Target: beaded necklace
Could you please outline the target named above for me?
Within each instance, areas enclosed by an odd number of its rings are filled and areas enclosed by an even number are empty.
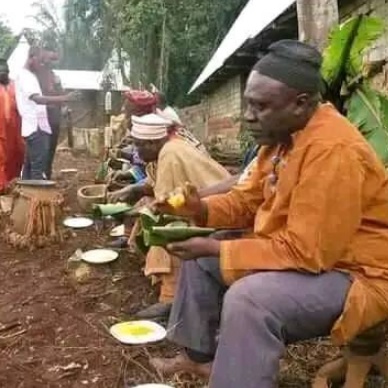
[[[280,167],[285,165],[285,162],[284,157],[288,151],[290,147],[290,145],[281,145],[278,150],[276,154],[271,159],[272,166],[272,170],[268,177],[268,180],[270,184],[271,191],[274,192],[276,191],[276,186],[278,182],[279,178]]]

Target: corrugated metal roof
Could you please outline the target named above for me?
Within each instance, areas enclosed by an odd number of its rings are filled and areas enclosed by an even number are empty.
[[[226,60],[238,50],[247,40],[255,37],[296,1],[294,0],[272,0],[272,2],[264,2],[261,0],[250,0],[242,11],[207,65],[193,85],[189,92],[190,93],[196,89],[218,70],[222,67]]]

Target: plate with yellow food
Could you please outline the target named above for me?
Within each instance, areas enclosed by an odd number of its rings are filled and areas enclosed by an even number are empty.
[[[150,343],[159,341],[163,340],[166,336],[166,329],[160,325],[154,322],[142,320],[143,321],[131,321],[118,323],[112,326],[110,330],[111,335],[119,341],[124,344],[133,345]]]

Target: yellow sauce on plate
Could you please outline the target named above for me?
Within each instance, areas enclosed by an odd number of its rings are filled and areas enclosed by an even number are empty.
[[[135,337],[139,337],[148,335],[154,332],[152,329],[141,324],[135,323],[125,323],[117,327],[117,334],[122,335],[129,335]]]

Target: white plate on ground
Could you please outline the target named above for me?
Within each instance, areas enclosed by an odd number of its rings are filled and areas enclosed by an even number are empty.
[[[119,255],[116,251],[111,250],[107,249],[94,249],[96,250],[92,250],[82,253],[81,259],[85,261],[85,262],[93,264],[102,264],[109,263],[117,259]]]
[[[69,217],[71,218],[66,218],[63,222],[64,225],[70,228],[75,229],[80,229],[89,227],[93,225],[95,223],[92,219],[84,217]]]
[[[125,236],[125,228],[124,224],[118,226],[113,228],[110,232],[110,236],[113,237],[121,237]]]
[[[110,329],[110,334],[114,337],[119,341],[124,344],[130,344],[134,345],[150,343],[160,341],[165,338],[167,333],[165,328],[155,322],[142,320],[140,321],[132,321],[124,322],[113,325]]]

